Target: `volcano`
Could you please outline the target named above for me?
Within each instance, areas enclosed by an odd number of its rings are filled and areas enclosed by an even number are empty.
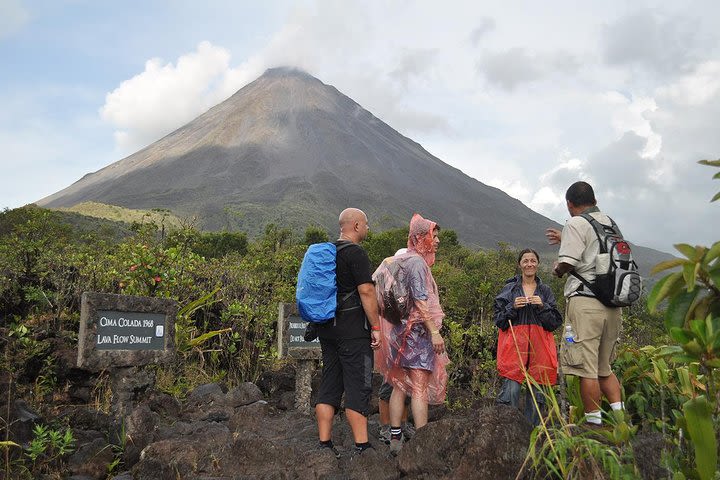
[[[242,230],[254,237],[271,222],[301,232],[309,225],[324,227],[334,236],[339,212],[350,205],[365,210],[375,231],[407,225],[414,211],[456,231],[460,240],[467,245],[494,249],[500,241],[513,246],[549,251],[543,233],[548,226],[559,226],[498,189],[479,182],[427,152],[419,143],[407,138],[335,88],[302,71],[290,68],[274,68],[197,118],[149,146],[94,173],[88,174],[72,185],[36,203],[47,208],[67,207],[91,201],[138,209],[165,208],[179,216],[193,219],[198,227],[210,230]],[[669,256],[647,248],[637,252],[644,265]]]

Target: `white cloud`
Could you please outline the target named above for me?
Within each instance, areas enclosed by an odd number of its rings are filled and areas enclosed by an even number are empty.
[[[105,103],[100,112],[102,118],[119,129],[113,134],[117,145],[123,152],[128,153],[142,147],[188,122],[225,98],[228,87],[225,78],[233,72],[229,67],[230,53],[223,48],[215,46],[206,41],[199,44],[196,51],[180,56],[175,64],[165,62],[157,57],[147,61],[143,72],[121,83],[119,87],[107,94]]]
[[[28,22],[31,17],[20,1],[16,0],[0,0],[0,39],[11,36],[20,30]]]
[[[695,70],[688,74],[684,75],[679,79],[670,85],[657,88],[657,95],[662,98],[671,101],[675,104],[689,106],[697,106],[706,103],[716,96],[720,87],[720,61],[716,60],[705,62],[697,66]]]

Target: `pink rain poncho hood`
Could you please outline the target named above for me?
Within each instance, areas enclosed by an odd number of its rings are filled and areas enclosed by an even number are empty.
[[[384,261],[401,262],[413,301],[408,318],[403,320],[397,326],[381,316],[381,330],[382,338],[381,347],[376,353],[376,366],[390,384],[410,395],[425,399],[429,404],[441,404],[445,401],[447,382],[446,366],[449,362],[446,352],[439,355],[432,350],[431,335],[424,322],[429,319],[436,329],[440,329],[444,315],[440,304],[437,287],[429,267],[434,263],[433,232],[437,227],[436,223],[414,214],[410,223],[407,253],[390,257]],[[429,378],[424,375],[415,375],[423,370],[430,372]],[[388,270],[379,268],[374,275]],[[419,377],[423,379],[422,384],[418,384]],[[382,293],[377,291],[380,301]],[[423,384],[427,378],[427,387]]]
[[[440,227],[436,223],[424,218],[419,214],[415,213],[410,222],[409,232],[407,246],[409,251],[417,252],[424,259],[428,266],[433,266],[435,262],[435,254],[433,246],[433,232]]]

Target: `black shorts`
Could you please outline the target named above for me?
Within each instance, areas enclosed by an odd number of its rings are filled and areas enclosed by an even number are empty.
[[[379,387],[378,394],[378,398],[383,401],[389,402],[391,396],[394,388],[391,384],[387,382],[383,382],[383,384]],[[405,395],[405,405],[409,405],[411,400],[411,395]]]
[[[353,410],[365,416],[368,415],[369,405],[372,389],[373,355],[369,339],[365,338],[351,339],[332,339],[320,338],[323,364],[322,379],[317,398],[317,404],[327,404],[339,409],[343,393],[345,393],[345,408]]]

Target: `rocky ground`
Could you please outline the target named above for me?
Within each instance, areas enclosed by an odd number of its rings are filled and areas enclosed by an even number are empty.
[[[333,439],[341,454],[339,460],[328,450],[317,450],[317,430],[314,418],[294,410],[294,380],[290,373],[268,373],[256,384],[246,383],[228,391],[216,383],[199,386],[182,403],[168,395],[152,390],[143,393],[122,426],[109,416],[83,406],[71,406],[61,409],[61,416],[70,416],[77,448],[69,458],[66,478],[77,480],[107,479],[122,480],[233,479],[237,480],[342,479],[514,479],[525,459],[531,428],[517,409],[480,401],[472,408],[459,412],[448,412],[442,407],[432,409],[430,423],[418,431],[397,457],[390,456],[389,448],[377,439],[377,414],[370,415],[369,426],[374,449],[357,456],[352,455],[353,439],[342,413],[335,419]],[[21,442],[30,440],[32,424],[44,421],[21,400],[12,402],[13,436]],[[124,472],[108,475],[108,468],[117,452],[121,452]],[[646,478],[652,478],[652,461],[648,468]],[[652,442],[643,445],[652,456]]]

